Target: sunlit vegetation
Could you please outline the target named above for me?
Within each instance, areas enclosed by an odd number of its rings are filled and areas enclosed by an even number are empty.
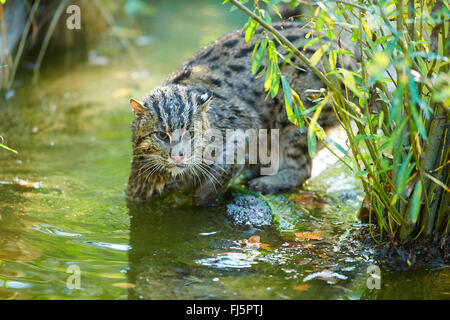
[[[447,241],[450,223],[448,206],[449,164],[448,132],[450,96],[449,55],[449,33],[450,19],[449,3],[444,1],[401,1],[397,0],[365,1],[285,1],[293,8],[302,8],[302,14],[293,18],[305,22],[310,29],[305,46],[313,48],[317,52],[309,58],[272,26],[271,10],[279,14],[278,7],[280,0],[225,0],[248,15],[249,19],[243,29],[248,43],[255,35],[256,28],[261,25],[264,29],[257,40],[254,50],[253,63],[254,72],[265,60],[265,69],[256,76],[264,76],[267,95],[273,97],[282,89],[285,97],[286,111],[291,121],[301,127],[307,126],[309,153],[314,156],[319,141],[328,148],[333,144],[340,152],[335,154],[361,181],[364,188],[369,221],[377,224],[378,228],[371,228],[371,234],[377,242],[430,238],[443,244]],[[300,93],[293,90],[279,68],[280,63],[298,64],[299,60],[322,80],[327,89],[315,97],[316,106],[306,110],[300,98]],[[348,136],[347,146],[339,145],[327,136],[317,122],[320,113],[326,103],[332,105],[341,126]],[[344,69],[342,59],[347,55],[359,60],[359,68],[356,72]],[[341,42],[346,40],[354,46],[354,52],[341,48]],[[276,50],[275,41],[289,52],[284,56]],[[337,41],[339,48],[331,50],[331,41]]]
[[[2,136],[0,136],[0,148],[2,148],[6,150],[10,151],[14,153],[18,153],[17,151],[3,144],[3,140],[4,140]]]

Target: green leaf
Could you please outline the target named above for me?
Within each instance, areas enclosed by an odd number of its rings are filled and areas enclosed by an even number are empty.
[[[320,38],[321,37],[315,37],[313,38],[306,43],[303,48],[303,50],[304,50],[310,46],[314,45]]]
[[[355,175],[354,173],[355,177],[357,177],[366,176],[369,172],[365,170],[363,171],[359,171],[355,172]]]
[[[414,105],[409,108],[409,109],[411,112],[413,119],[415,126],[416,124],[417,129],[424,140],[428,142],[428,139],[424,121],[423,120],[415,106]]]
[[[287,116],[290,122],[295,123],[296,118],[292,107],[293,107],[292,91],[289,83],[286,77],[287,76],[282,75],[281,78],[282,88],[284,93],[285,101],[285,105]]]
[[[335,69],[337,60],[337,53],[333,52],[330,52],[329,55],[329,59],[330,69],[333,70]]]
[[[323,45],[311,56],[310,61],[311,65],[315,66],[319,61],[322,57],[326,51],[330,46],[331,43],[327,43]]]
[[[423,111],[426,119],[428,120],[430,116],[428,104],[419,97],[419,95],[416,83],[412,74],[411,68],[410,70],[409,67],[407,71],[408,75],[408,86],[410,94],[411,101],[416,105],[419,105]]]
[[[277,6],[275,5],[270,5],[270,6],[274,11],[281,19],[283,18]]]
[[[280,76],[280,71],[277,63],[273,63],[272,66],[273,69],[271,86],[270,87],[271,97],[274,98],[277,94],[279,90]]]
[[[398,173],[396,187],[397,185],[397,193],[400,194],[405,190],[406,184],[409,179],[413,169],[415,165],[410,163],[413,155],[413,153],[409,151],[408,155],[403,161],[401,165]]]
[[[245,39],[247,43],[250,43],[251,40],[256,31],[256,30],[259,25],[260,24],[256,21],[250,18],[251,20],[247,27],[246,26]]]
[[[412,198],[411,203],[410,220],[413,225],[416,224],[420,210],[421,206],[422,188],[422,182],[419,180],[416,184]]]
[[[433,176],[425,172],[424,171],[424,175],[448,192],[450,192],[450,189],[442,182]]]
[[[354,42],[358,41],[359,35],[359,30],[357,28],[353,28],[352,35],[350,39],[353,43]]]
[[[312,157],[315,155],[316,151],[317,144],[316,142],[315,127],[317,123],[318,119],[323,108],[329,100],[329,96],[327,95],[321,102],[317,108],[309,124],[307,136],[308,148],[309,155]]]
[[[258,72],[261,66],[261,65],[266,53],[266,50],[268,42],[266,38],[264,38],[258,48],[253,61],[252,68],[252,73],[255,74]]]
[[[0,148],[3,148],[16,154],[19,152],[7,146],[0,143]]]
[[[332,139],[328,137],[323,138],[328,142],[330,142],[342,153],[346,156],[347,156],[347,151],[339,144]]]
[[[374,135],[358,134],[354,139],[354,140],[355,145],[358,145],[361,140],[363,140],[376,139],[380,137],[376,135]]]
[[[262,15],[264,21],[270,25],[272,24],[272,20],[270,15],[266,10],[262,9],[260,9],[260,11]]]
[[[343,76],[344,79],[343,80],[344,85],[348,88],[360,98],[364,97],[363,96],[361,92],[357,89],[355,80],[352,73],[345,69],[341,68],[339,70]]]

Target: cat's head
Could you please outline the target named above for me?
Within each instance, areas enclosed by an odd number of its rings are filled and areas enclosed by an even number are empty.
[[[195,88],[179,85],[169,85],[157,88],[144,98],[142,102],[132,99],[130,103],[135,117],[133,124],[133,153],[134,161],[138,161],[143,175],[148,176],[155,174],[168,174],[174,177],[193,171],[193,167],[200,165],[201,161],[194,149],[202,146],[193,142],[197,137],[196,132],[209,129],[209,122],[206,114],[209,108],[212,97],[212,92]]]

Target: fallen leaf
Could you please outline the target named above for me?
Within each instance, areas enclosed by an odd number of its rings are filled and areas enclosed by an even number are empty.
[[[315,240],[322,239],[324,238],[324,234],[321,232],[303,232],[301,233],[295,233],[295,236],[297,240],[306,240],[304,239]]]
[[[314,194],[308,193],[303,193],[299,194],[294,194],[290,196],[290,200],[295,201],[293,202],[297,205],[313,208],[323,208],[325,203],[326,202],[322,199],[318,199]]]
[[[304,282],[308,281],[312,279],[319,278],[326,281],[330,282],[334,282],[339,279],[344,280],[348,279],[348,277],[344,275],[337,273],[327,269],[312,274],[307,276],[303,279]]]
[[[29,188],[33,188],[37,189],[41,187],[41,183],[39,182],[28,182],[30,181],[20,179],[16,177],[14,180],[14,183],[23,187]]]
[[[270,246],[266,244],[260,242],[260,236],[256,235],[254,235],[247,239],[241,241],[241,246],[244,247],[246,246],[247,247],[259,248],[269,250],[270,248]]]
[[[308,290],[311,286],[310,284],[301,284],[299,285],[294,287],[294,290],[300,291],[304,291]]]
[[[309,249],[314,250],[315,248],[315,246],[311,244],[307,243],[305,244],[301,244],[301,246],[306,248]]]
[[[113,286],[125,289],[132,288],[136,287],[135,286],[135,285],[131,283],[127,283],[125,282],[123,283],[116,283],[112,284]]]

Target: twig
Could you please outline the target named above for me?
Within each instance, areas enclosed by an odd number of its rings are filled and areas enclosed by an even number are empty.
[[[47,48],[52,35],[56,27],[58,21],[62,13],[63,9],[67,6],[68,2],[68,0],[63,0],[59,5],[52,19],[48,30],[45,37],[38,56],[35,67],[33,77],[33,83],[34,83],[38,80],[40,67],[41,65]]]
[[[329,2],[340,3],[342,4],[351,6],[356,8],[362,11],[371,12],[373,11],[370,9],[357,4],[346,1],[341,1],[339,0],[335,1],[331,1],[329,0],[325,2]],[[318,4],[316,3],[311,3],[311,1],[307,1],[297,0],[297,2],[301,4],[305,4],[309,5],[318,6]]]
[[[38,8],[40,1],[41,0],[36,0],[38,1],[35,1],[30,11],[28,19],[26,24],[22,33],[22,35],[18,48],[14,61],[12,69],[10,76],[10,80],[9,84],[8,89],[10,89],[13,83],[19,62],[21,58],[27,38],[28,32],[31,26],[33,16]]]
[[[321,71],[312,65],[307,57],[300,52],[290,41],[279,32],[270,25],[265,22],[265,21],[255,14],[242,4],[236,0],[231,0],[229,1],[238,8],[260,24],[278,38],[282,44],[283,44],[293,51],[293,52],[313,73],[317,75],[322,82],[328,87],[334,89],[334,86],[332,84]]]
[[[7,66],[10,62],[8,50],[7,45],[7,41],[6,28],[4,20],[4,14],[3,5],[0,5],[0,14],[1,30],[3,43],[2,45],[3,47],[4,61]],[[9,69],[5,67],[5,85],[8,86],[8,77],[9,79],[8,73]]]
[[[136,64],[139,68],[143,68],[144,66],[138,55],[128,40],[124,38],[117,34],[116,36],[128,52]],[[107,8],[101,6],[101,5],[98,0],[94,0],[94,4],[107,23],[111,26],[113,26],[116,24],[115,21],[113,14],[108,11],[107,12]]]

